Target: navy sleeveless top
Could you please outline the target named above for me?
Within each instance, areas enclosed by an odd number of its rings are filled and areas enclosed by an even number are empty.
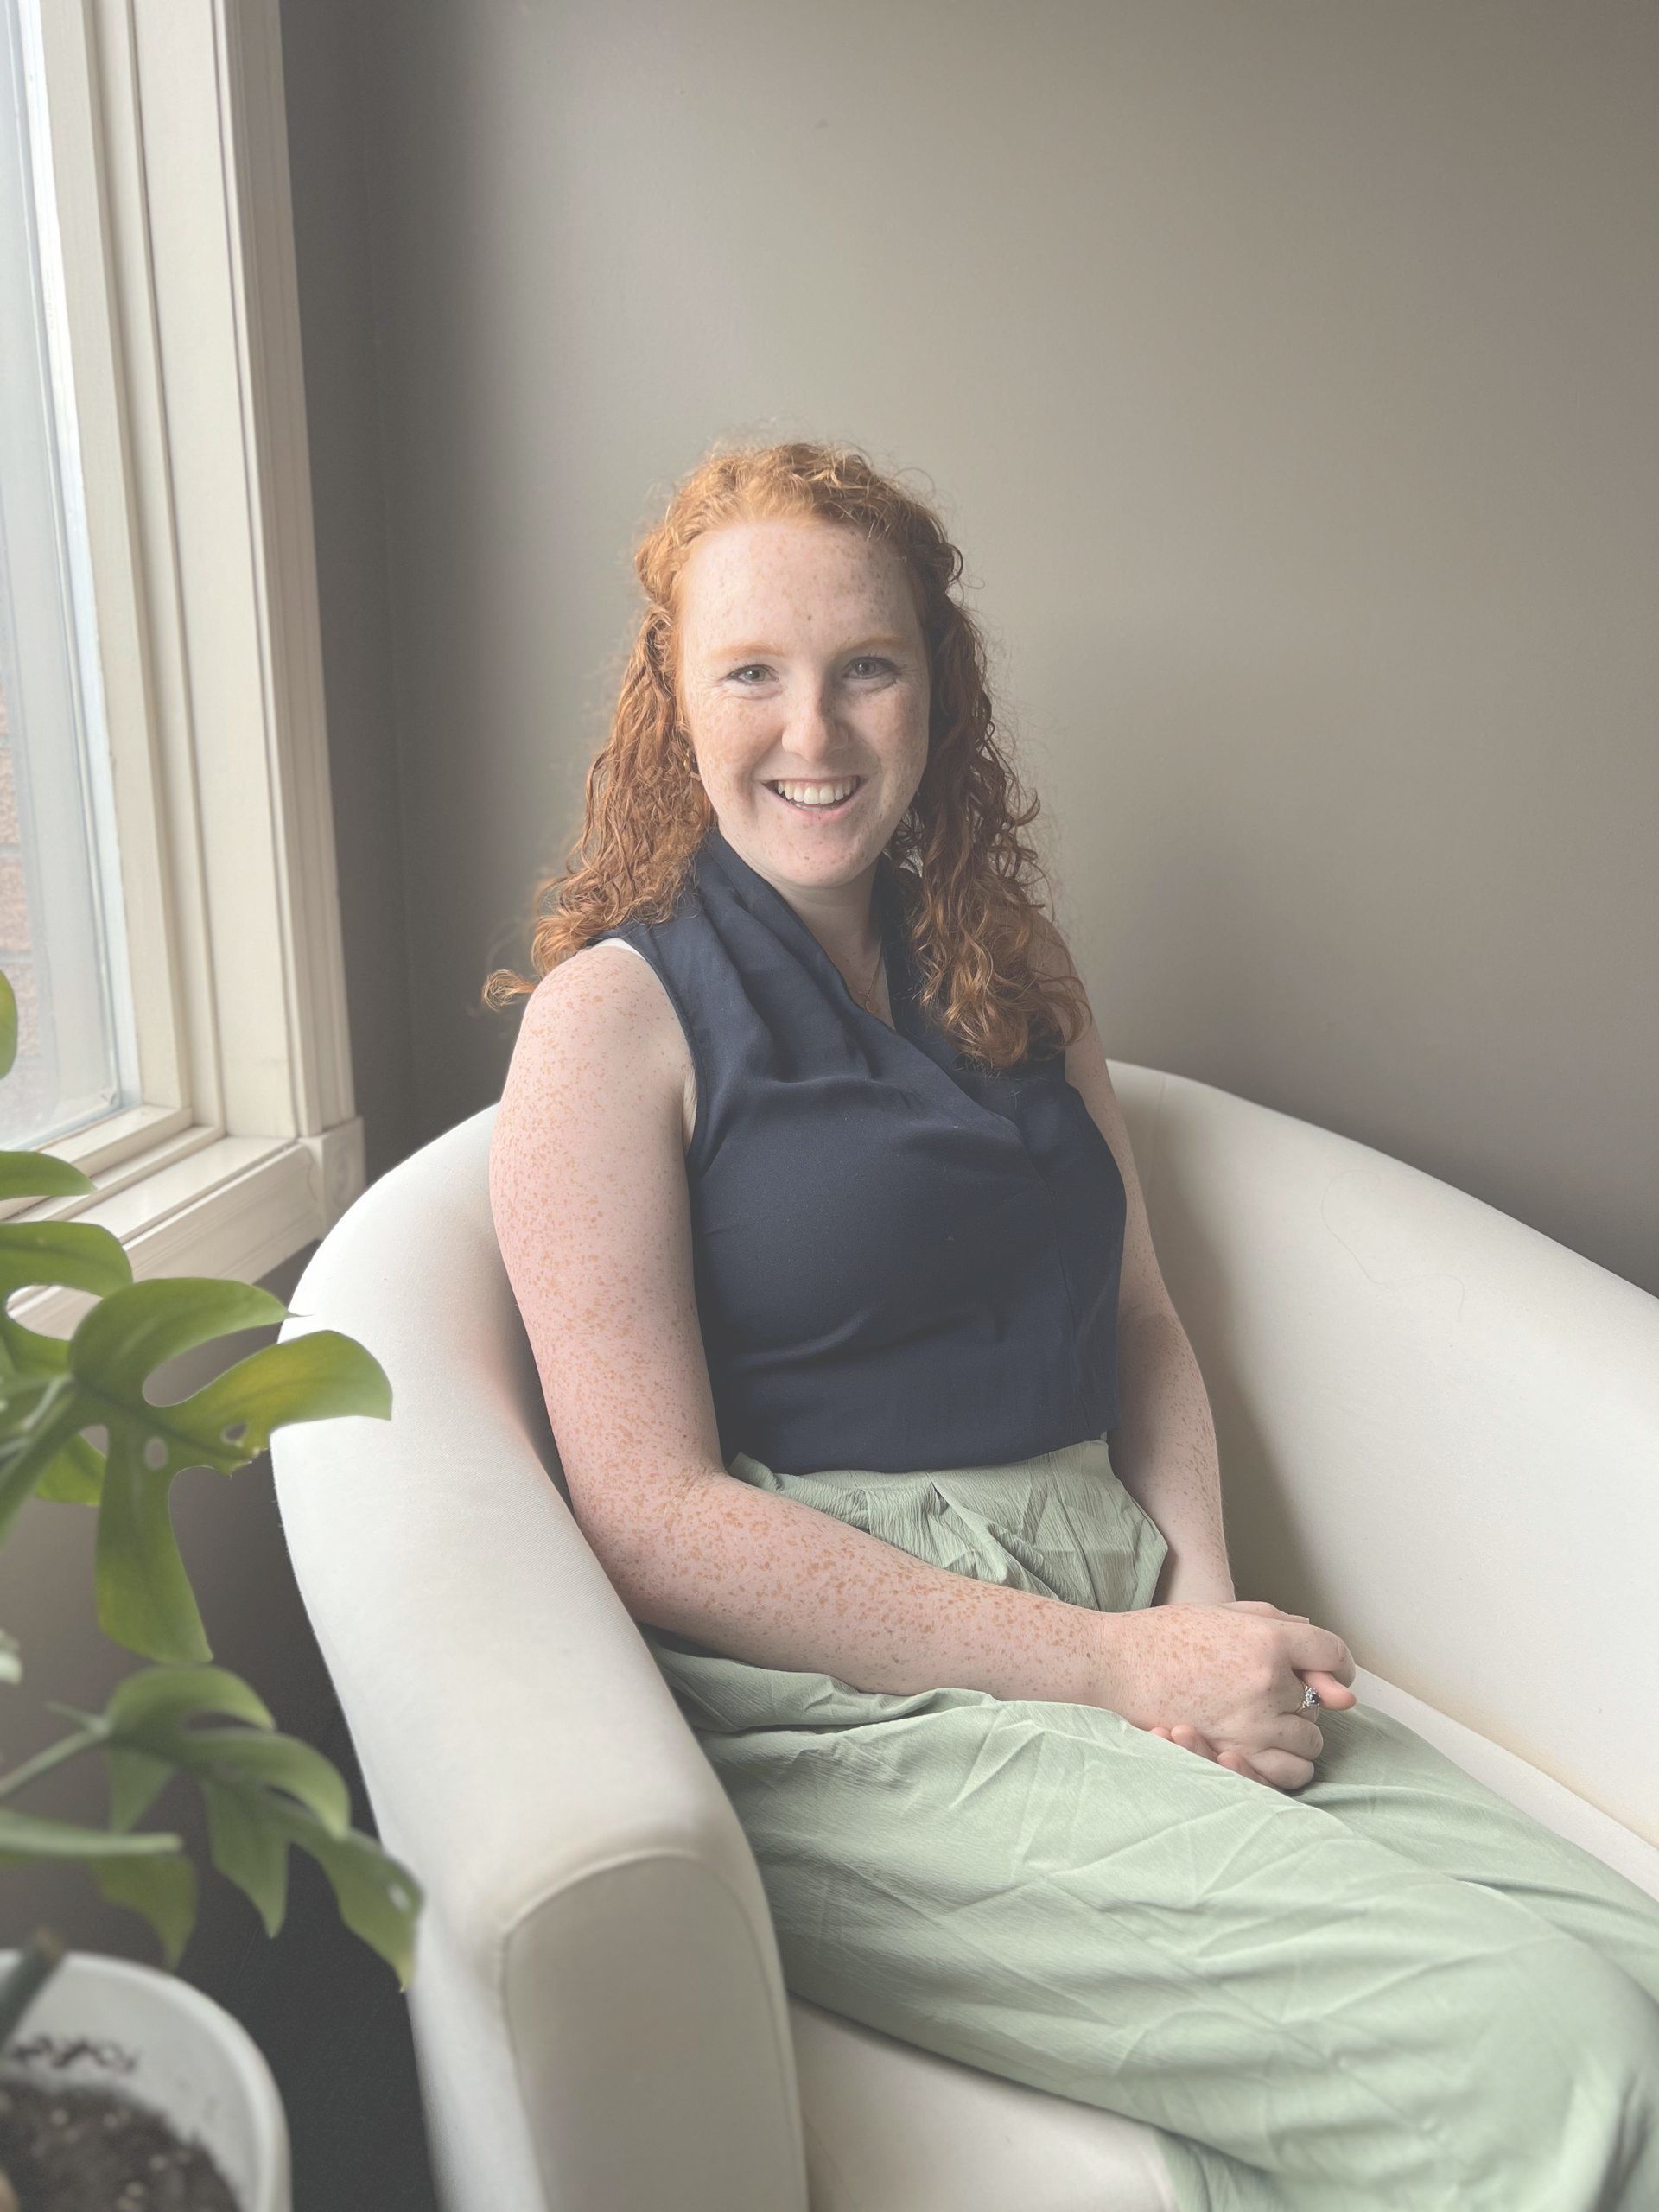
[[[600,933],[625,938],[652,963],[674,1005],[693,1057],[698,1106],[685,1160],[694,1239],[696,1302],[725,1462],[745,1452],[777,1471],[924,1471],[1013,1462],[1101,1435],[1118,1424],[1116,1321],[1127,1201],[1120,1169],[1051,1039],[1001,1075],[964,1067],[956,1045],[918,1012],[893,862],[881,855],[873,889],[896,1030],[861,1007],[805,921],[711,824],[671,915],[662,924],[632,920]]]

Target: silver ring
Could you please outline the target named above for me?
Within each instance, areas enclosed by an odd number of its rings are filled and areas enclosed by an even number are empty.
[[[1305,1687],[1304,1695],[1300,1710],[1305,1713],[1321,1705],[1322,1701],[1319,1694],[1310,1683]]]

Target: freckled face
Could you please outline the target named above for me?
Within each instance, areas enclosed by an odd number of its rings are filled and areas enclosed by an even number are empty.
[[[724,835],[742,856],[771,880],[809,888],[851,884],[873,868],[912,799],[926,762],[931,686],[922,632],[902,560],[889,548],[845,525],[768,520],[727,524],[696,542],[681,576],[678,594],[681,702],[700,777]],[[820,801],[855,782],[846,801],[814,809],[791,803],[772,787],[780,782]]]

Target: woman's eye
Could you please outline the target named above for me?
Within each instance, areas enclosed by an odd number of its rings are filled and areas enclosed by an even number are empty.
[[[861,669],[875,671],[890,671],[893,664],[880,656],[859,656],[850,665],[854,673]],[[731,671],[731,680],[739,681],[741,688],[753,688],[742,683],[742,679],[752,674],[763,677],[772,674],[771,669],[765,664],[747,664]]]

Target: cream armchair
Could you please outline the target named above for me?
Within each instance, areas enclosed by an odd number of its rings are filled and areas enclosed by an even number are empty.
[[[383,1842],[416,1871],[428,1894],[410,1999],[431,2149],[444,2212],[1151,2212],[1171,2204],[1155,2135],[1141,2125],[915,2050],[787,1994],[757,1866],[714,1772],[569,1510],[532,1358],[493,1237],[486,1179],[493,1107],[452,1129],[371,1186],[322,1242],[296,1288],[283,1336],[331,1325],[365,1343],[391,1377],[394,1417],[284,1427],[273,1442],[277,1497],[299,1585],[353,1735]],[[1484,1781],[1659,1897],[1659,1685],[1650,1630],[1659,1561],[1659,1300],[1464,1193],[1357,1143],[1186,1078],[1115,1065],[1163,1270],[1206,1376],[1220,1434],[1227,1525],[1239,1588],[1338,1630],[1357,1656],[1358,1697],[1399,1716]]]

